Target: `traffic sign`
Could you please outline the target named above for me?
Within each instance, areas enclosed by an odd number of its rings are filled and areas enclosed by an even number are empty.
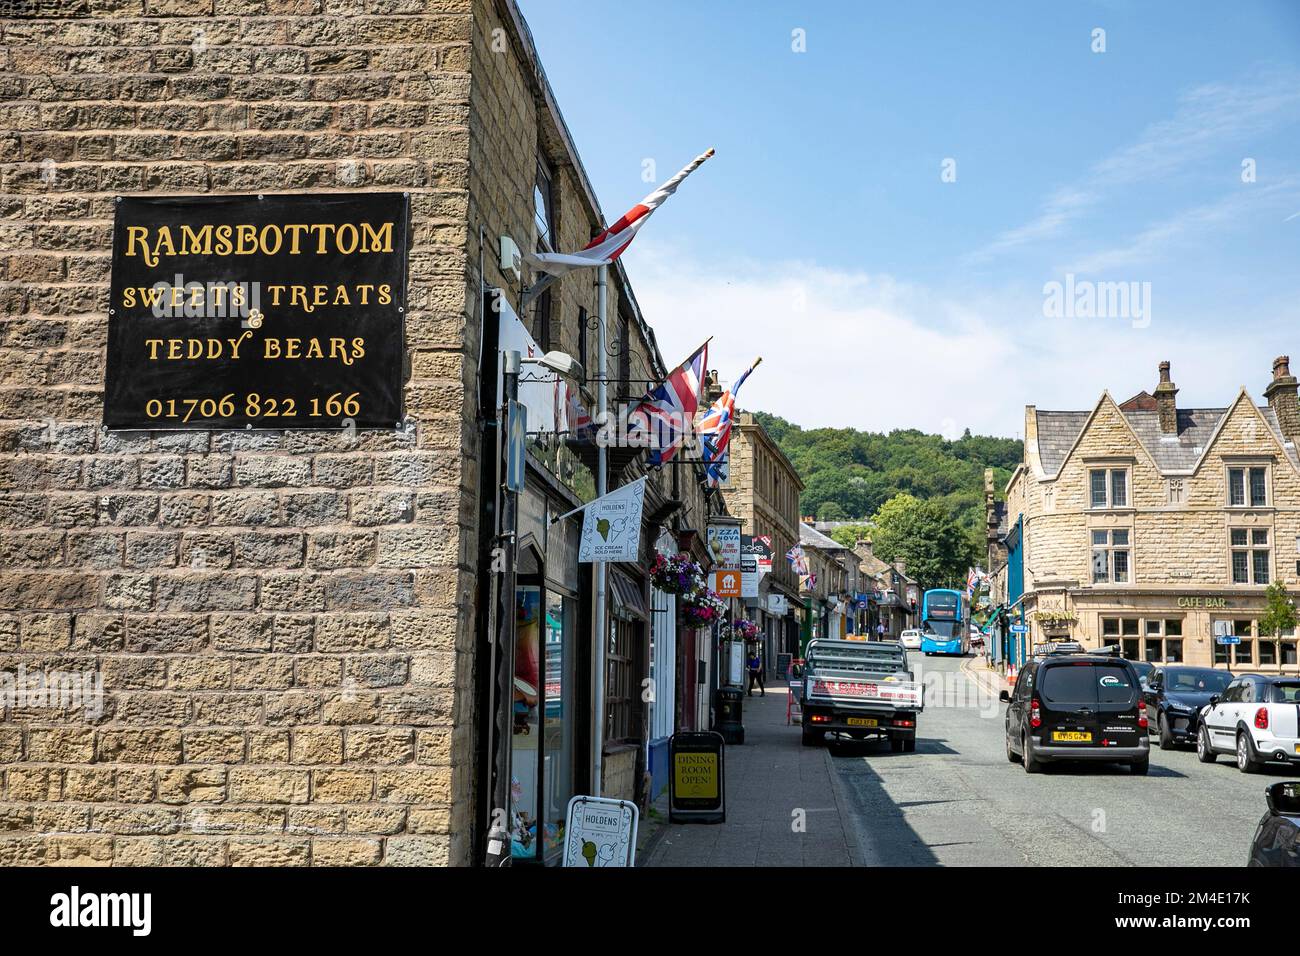
[[[1013,624],[1009,626],[1011,632],[1021,634],[1030,632],[1028,625],[1022,624]]]
[[[1231,635],[1224,635],[1216,638],[1216,642],[1220,645],[1236,645],[1241,643],[1241,639],[1239,636]]]

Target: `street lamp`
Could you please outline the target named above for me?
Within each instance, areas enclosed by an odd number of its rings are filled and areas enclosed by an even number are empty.
[[[503,481],[498,486],[503,494],[501,536],[503,562],[498,597],[500,628],[499,639],[493,642],[491,667],[492,681],[489,704],[492,723],[489,729],[488,753],[493,764],[492,799],[493,810],[489,824],[487,866],[506,866],[511,864],[510,812],[511,752],[510,742],[513,734],[513,699],[515,669],[516,619],[515,597],[518,542],[518,489],[523,481],[520,473],[518,485]],[[560,375],[581,374],[581,365],[565,352],[551,351],[538,358],[523,358],[517,349],[503,352],[503,393],[507,414],[517,405],[521,365],[526,363],[539,365]]]

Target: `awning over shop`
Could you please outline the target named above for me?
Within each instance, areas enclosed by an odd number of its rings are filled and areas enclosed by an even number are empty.
[[[627,620],[648,620],[648,611],[642,589],[629,576],[615,568],[611,568],[609,577],[611,601],[611,612],[614,616]]]

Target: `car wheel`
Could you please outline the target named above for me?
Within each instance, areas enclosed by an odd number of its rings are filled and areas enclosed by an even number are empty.
[[[1149,756],[1142,760],[1133,762],[1130,766],[1130,770],[1133,775],[1147,775],[1149,771]]]
[[[904,738],[904,752],[909,753],[915,752],[916,748],[916,740],[914,737]]]
[[[1216,762],[1216,755],[1210,743],[1207,727],[1203,723],[1198,734],[1196,747],[1198,760],[1203,763],[1212,763]]]
[[[1025,772],[1030,774],[1042,772],[1043,765],[1040,761],[1033,757],[1031,748],[1029,742],[1029,737],[1026,735],[1022,737],[1022,761]]]
[[[1239,731],[1237,736],[1236,755],[1237,766],[1240,772],[1248,774],[1257,773],[1260,768],[1260,763],[1253,757],[1253,747],[1248,734],[1244,731]]]
[[[824,732],[804,727],[802,731],[802,746],[819,746],[824,740]]]
[[[1020,762],[1021,757],[1015,753],[1011,745],[1010,734],[1004,734],[1006,754],[1009,762],[1016,763]]]
[[[1174,740],[1165,715],[1160,713],[1158,720],[1159,738],[1159,746],[1161,750],[1172,750],[1174,747]]]
[[[890,737],[889,741],[891,752],[896,753],[900,753],[904,752],[905,746],[905,740],[900,737]]]

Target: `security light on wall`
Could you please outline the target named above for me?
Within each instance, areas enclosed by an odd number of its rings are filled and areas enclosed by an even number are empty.
[[[500,268],[503,273],[512,274],[517,282],[522,278],[522,256],[518,246],[510,236],[503,235],[499,238]]]

